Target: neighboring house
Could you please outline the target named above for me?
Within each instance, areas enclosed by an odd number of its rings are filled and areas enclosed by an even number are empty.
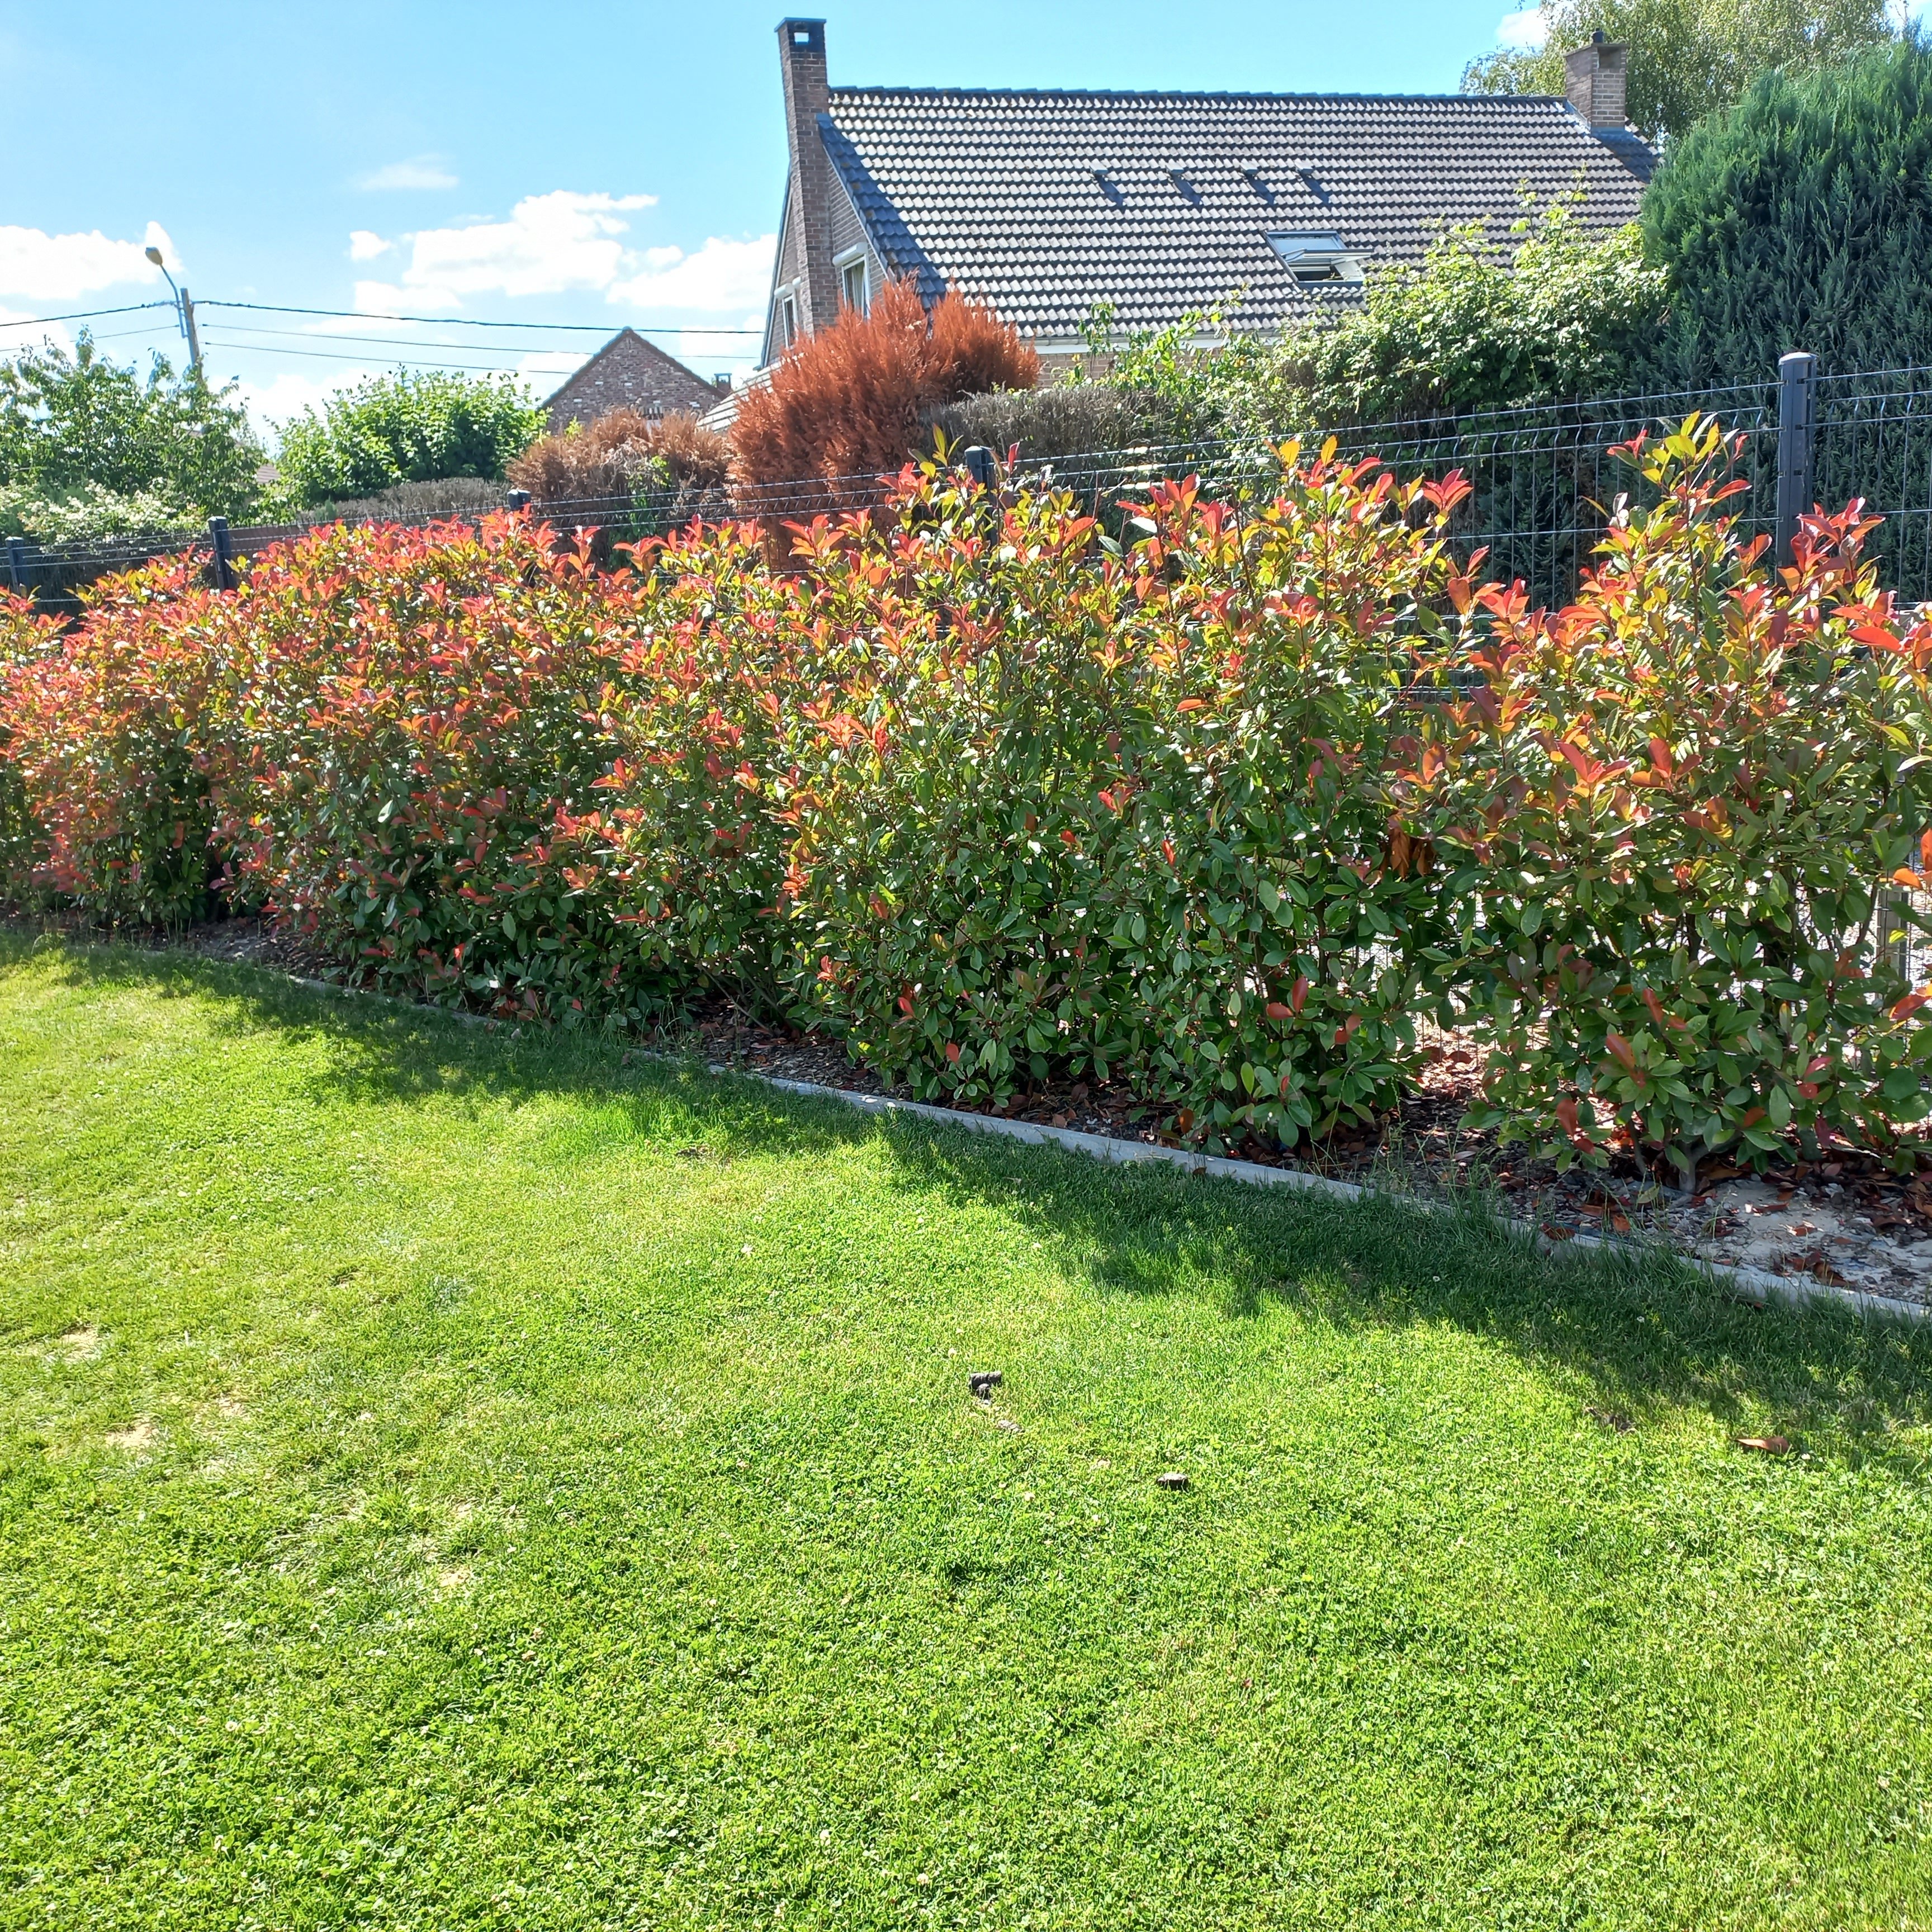
[[[1569,98],[1107,92],[828,86],[824,22],[788,19],[778,28],[790,164],[762,361],[772,363],[797,336],[827,326],[844,305],[862,310],[885,277],[914,276],[930,303],[949,285],[986,302],[1030,338],[1051,367],[1082,350],[1089,319],[1105,304],[1122,331],[1166,326],[1196,310],[1219,308],[1231,324],[1264,334],[1312,310],[1358,300],[1364,277],[1394,262],[1417,262],[1443,228],[1480,221],[1502,240],[1531,196],[1539,208],[1570,195],[1586,227],[1600,232],[1633,219],[1654,157],[1625,123],[1624,48],[1598,40],[1568,56]]]
[[[627,327],[614,337],[549,398],[545,406],[550,433],[561,433],[574,420],[586,426],[620,407],[634,407],[651,416],[676,413],[701,414],[716,404],[728,379],[710,382]]]

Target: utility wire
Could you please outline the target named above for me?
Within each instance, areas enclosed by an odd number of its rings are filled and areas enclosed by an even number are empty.
[[[218,309],[311,316],[352,320],[380,320],[409,322],[430,327],[458,326],[510,330],[606,334],[613,332],[609,325],[570,324],[490,320],[462,317],[427,318],[388,313],[346,311],[322,308],[207,300],[196,302],[196,309]],[[651,326],[619,323],[618,328],[628,326],[640,334],[680,334],[690,333],[763,338],[763,328],[692,328],[685,325]]]
[[[238,332],[251,336],[272,336],[304,341],[334,340],[424,349],[464,346],[481,350],[496,347],[508,354],[533,352],[525,345],[504,345],[441,344],[422,338],[400,338],[364,335],[357,332],[278,329],[263,326],[236,323]],[[739,332],[713,331],[694,328],[675,332],[696,335]],[[552,352],[579,352],[560,348]],[[198,308],[214,305],[197,304]]]
[[[417,358],[366,358],[345,351],[303,350],[271,344],[254,344],[227,339],[208,338],[207,346],[226,348],[243,352],[296,357],[303,359],[328,359],[341,362],[379,362],[395,367],[460,370],[478,373],[519,374],[517,370],[504,364],[474,364]],[[531,373],[541,374],[568,373],[541,371]]]
[[[174,302],[157,302],[86,311],[70,312],[59,315],[0,320],[0,329],[26,328],[56,322],[91,319],[157,309],[176,310]]]

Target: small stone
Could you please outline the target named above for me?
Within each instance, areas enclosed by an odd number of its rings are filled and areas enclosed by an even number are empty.
[[[1190,1488],[1190,1478],[1184,1472],[1169,1472],[1160,1475],[1155,1479],[1158,1486],[1170,1490],[1181,1491]]]

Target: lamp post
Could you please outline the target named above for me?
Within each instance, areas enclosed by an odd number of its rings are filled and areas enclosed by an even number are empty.
[[[176,285],[171,274],[166,270],[160,249],[151,244],[144,250],[147,259],[161,270],[175,296],[179,322],[190,350],[188,368],[192,371],[200,371],[201,354],[193,304],[188,290]]]

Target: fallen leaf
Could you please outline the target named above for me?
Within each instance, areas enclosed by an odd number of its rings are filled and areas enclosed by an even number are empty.
[[[1776,1456],[1788,1454],[1790,1446],[1789,1440],[1780,1434],[1762,1436],[1747,1436],[1737,1438],[1738,1447],[1748,1450]]]

